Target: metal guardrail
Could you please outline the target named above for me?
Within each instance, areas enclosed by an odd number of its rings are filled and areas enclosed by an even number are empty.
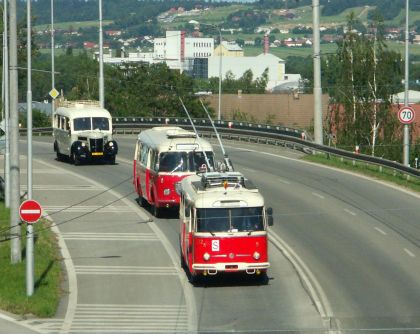
[[[352,160],[389,168],[401,173],[415,177],[420,179],[420,170],[406,166],[397,162],[361,154],[357,154],[348,151],[314,143],[306,131],[288,127],[258,124],[254,123],[234,121],[214,121],[215,124],[222,138],[239,140],[276,145],[287,146],[307,153],[320,152]],[[114,129],[116,133],[126,133],[135,134],[140,129],[148,128],[161,125],[174,125],[189,129],[193,129],[187,118],[164,118],[130,117],[113,118]],[[198,131],[204,136],[216,137],[208,119],[192,119]],[[39,135],[48,133],[51,134],[53,128],[39,128],[33,129],[34,134],[38,133]],[[306,139],[302,139],[302,132],[304,133]],[[26,129],[20,129],[23,134]]]

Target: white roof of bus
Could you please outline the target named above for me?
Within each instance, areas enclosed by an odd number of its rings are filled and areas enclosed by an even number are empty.
[[[207,141],[201,138],[196,138],[195,133],[178,127],[164,127],[155,127],[147,130],[141,131],[138,137],[138,141],[145,143],[151,147],[158,149],[160,151],[165,151],[170,150],[177,151],[176,146],[178,144],[199,144],[199,151],[203,150],[208,151],[213,151],[211,144]],[[182,149],[182,151],[188,151],[188,149]]]
[[[215,202],[222,201],[241,201],[247,203],[247,207],[259,207],[264,206],[264,199],[257,189],[248,189],[244,187],[236,189],[233,187],[228,187],[225,191],[224,186],[207,188],[205,191],[197,191],[191,182],[201,182],[201,177],[195,174],[184,178],[181,182],[181,187],[183,192],[187,195],[188,199],[194,202],[196,208],[213,208]],[[232,207],[236,207],[233,204]],[[223,207],[229,207],[228,205]]]
[[[105,109],[99,107],[85,106],[80,107],[77,106],[73,107],[59,107],[53,114],[57,114],[71,118],[90,117],[102,117],[111,118],[110,112]]]

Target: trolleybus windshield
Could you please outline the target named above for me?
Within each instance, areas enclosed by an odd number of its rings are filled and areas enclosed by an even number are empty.
[[[193,172],[198,171],[203,164],[206,165],[206,161],[203,152],[195,151],[193,152],[166,152],[160,153],[159,158],[159,172],[184,172],[188,171]],[[206,152],[206,154],[210,164],[214,167],[213,158],[213,152]]]
[[[264,230],[262,207],[245,207],[240,208],[203,208],[197,209],[197,232],[245,232],[260,231]]]

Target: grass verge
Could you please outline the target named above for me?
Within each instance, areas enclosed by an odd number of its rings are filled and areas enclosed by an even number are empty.
[[[32,314],[41,317],[50,317],[54,315],[57,309],[61,293],[60,285],[62,276],[61,271],[61,260],[58,245],[54,234],[49,228],[45,229],[50,223],[45,220],[38,222],[35,226],[34,265],[35,271],[34,284],[35,282],[34,294],[30,297],[26,297],[26,263],[25,259],[26,233],[26,226],[22,226],[22,237],[21,241],[22,257],[22,262],[12,265],[10,262],[10,241],[8,241],[9,213],[5,207],[3,201],[0,204],[0,309],[16,314]]]
[[[321,152],[320,154],[308,155],[303,158],[303,160],[326,165],[347,170],[369,176],[379,180],[386,181],[420,193],[420,179],[414,177],[410,177],[407,180],[407,176],[399,172],[395,172],[392,169],[383,167],[381,173],[379,166],[378,166],[356,161],[353,165],[353,161],[344,159],[342,162],[340,158],[332,156],[328,157],[328,155]]]

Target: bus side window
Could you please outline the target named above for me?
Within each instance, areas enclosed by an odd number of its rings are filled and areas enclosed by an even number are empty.
[[[144,143],[141,145],[140,154],[140,161],[142,165],[147,166],[148,151],[148,147]]]
[[[61,118],[60,125],[60,129],[63,129],[64,131],[65,127],[65,118],[63,115]]]
[[[149,164],[150,169],[151,169],[157,172],[159,168],[158,161],[158,152],[152,149],[150,151],[150,166]]]
[[[191,231],[195,230],[195,212],[193,208],[191,207],[189,207],[189,211],[191,218],[190,217],[190,222],[189,231]]]

